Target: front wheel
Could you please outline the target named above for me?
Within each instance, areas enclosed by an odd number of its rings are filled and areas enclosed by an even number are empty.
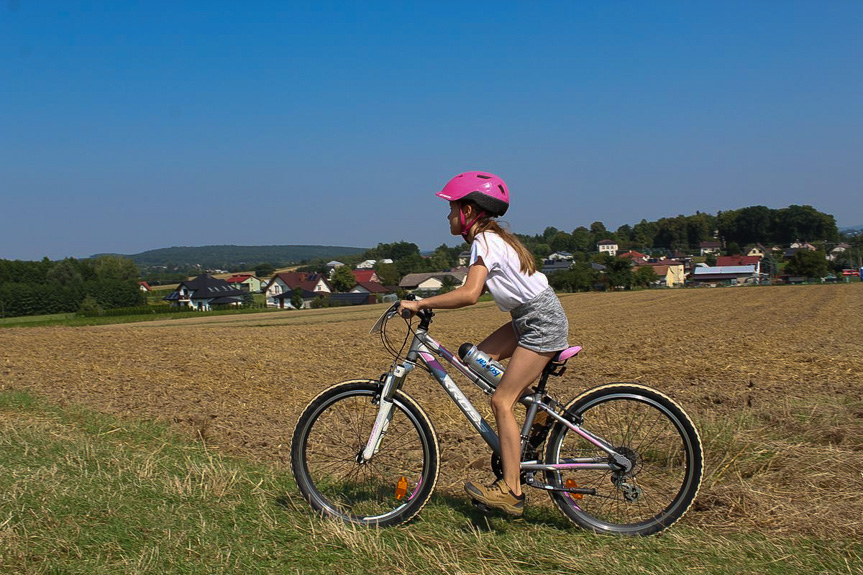
[[[577,469],[578,465],[588,462],[614,464],[613,458],[559,421],[550,432],[546,452],[546,463],[568,464],[571,468],[546,472],[546,481],[554,487],[593,490],[593,494],[584,493],[552,492],[552,498],[563,513],[579,526],[596,532],[629,535],[651,535],[670,526],[683,516],[692,504],[700,486],[703,470],[703,452],[698,432],[686,413],[670,398],[659,392],[640,385],[615,383],[588,390],[568,404],[565,409],[572,421],[580,421],[581,428],[604,441],[631,463],[631,469]]]
[[[379,408],[382,383],[372,380],[354,380],[340,383],[328,388],[311,401],[299,418],[292,440],[292,470],[300,491],[313,508],[321,513],[353,523],[378,526],[392,526],[409,520],[422,509],[430,497],[437,481],[440,460],[437,436],[426,414],[412,398],[400,391],[395,393],[391,420],[381,441],[379,449],[369,461],[362,461],[361,455],[371,434]]]

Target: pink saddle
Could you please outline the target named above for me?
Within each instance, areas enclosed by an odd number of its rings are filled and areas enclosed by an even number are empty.
[[[552,362],[557,363],[565,363],[569,359],[576,355],[582,350],[582,346],[573,346],[561,351],[553,357]]]

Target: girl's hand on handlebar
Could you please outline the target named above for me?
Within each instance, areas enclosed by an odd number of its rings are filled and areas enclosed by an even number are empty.
[[[403,317],[408,318],[414,315],[419,311],[420,311],[419,302],[406,300],[401,300],[399,306],[399,312]]]

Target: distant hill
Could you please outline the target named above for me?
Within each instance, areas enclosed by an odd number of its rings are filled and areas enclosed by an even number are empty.
[[[224,269],[255,265],[259,263],[270,263],[277,266],[299,263],[315,259],[330,259],[363,253],[367,248],[337,246],[295,245],[244,246],[230,245],[212,245],[196,247],[173,247],[150,250],[136,254],[97,254],[92,257],[103,255],[119,255],[131,259],[140,267],[175,266],[183,267],[200,265],[205,268],[215,268]]]
[[[845,234],[855,235],[863,232],[863,225],[856,226],[848,227],[839,229],[839,232]]]

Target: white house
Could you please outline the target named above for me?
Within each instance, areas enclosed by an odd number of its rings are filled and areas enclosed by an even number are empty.
[[[174,307],[188,307],[200,311],[210,311],[215,305],[237,305],[241,304],[244,293],[232,286],[222,279],[218,279],[206,274],[202,274],[192,279],[180,283],[175,291],[163,298]]]
[[[408,291],[415,292],[437,293],[443,285],[445,278],[449,278],[455,287],[459,287],[463,285],[466,279],[467,273],[463,271],[451,271],[449,272],[415,273],[406,275],[399,283],[399,287]]]
[[[717,241],[705,241],[699,243],[700,253],[701,256],[705,256],[711,254],[717,254],[721,253],[721,243]]]
[[[332,293],[332,288],[325,276],[321,274],[294,272],[278,273],[270,281],[266,290],[266,297],[267,305],[271,307],[292,308],[291,299],[296,288],[301,290],[305,308],[313,299],[324,294]]]
[[[573,262],[573,255],[567,252],[555,252],[550,254],[547,259],[551,261],[566,261]]]
[[[605,253],[613,257],[615,256],[619,248],[617,243],[612,240],[602,240],[597,243],[598,251],[601,253]]]

